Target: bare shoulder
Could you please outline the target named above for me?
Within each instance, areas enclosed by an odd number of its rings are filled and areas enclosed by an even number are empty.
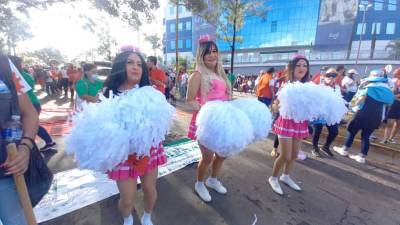
[[[189,79],[195,81],[200,81],[201,75],[198,71],[194,71],[190,76]]]

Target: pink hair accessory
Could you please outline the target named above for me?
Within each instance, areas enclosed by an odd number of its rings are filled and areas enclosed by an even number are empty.
[[[304,58],[306,58],[304,55],[300,54],[295,54],[293,57],[293,59]]]
[[[125,45],[120,48],[120,52],[128,52],[126,51],[140,52],[140,49],[138,47],[131,45]]]
[[[200,35],[198,42],[200,44],[207,42],[212,41],[212,40],[211,36],[207,34],[208,35]]]

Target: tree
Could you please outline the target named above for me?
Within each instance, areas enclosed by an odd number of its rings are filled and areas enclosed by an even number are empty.
[[[387,48],[385,49],[390,51],[390,53],[389,57],[393,59],[400,59],[400,39],[398,40],[393,40],[388,43],[386,47]]]
[[[49,47],[45,48],[43,48],[32,52],[26,53],[24,56],[30,60],[30,61],[35,62],[41,64],[50,65],[55,62],[60,63],[62,63],[66,61],[66,57],[62,55],[60,51],[57,49]]]
[[[231,50],[231,62],[230,71],[233,73],[234,56],[236,48],[236,42],[243,42],[243,37],[238,36],[237,34],[243,27],[245,17],[254,16],[266,19],[268,8],[265,7],[265,1],[251,0],[253,1],[237,0],[202,0],[203,4],[197,3],[195,2],[201,2],[196,0],[182,0],[187,8],[191,8],[194,13],[198,14],[208,22],[216,27],[218,39],[223,40],[229,43]],[[211,3],[212,7],[202,8],[206,5]]]
[[[156,56],[156,50],[161,49],[162,45],[161,40],[157,35],[158,34],[154,34],[152,35],[145,35],[145,40],[150,43],[154,52],[154,56]]]
[[[78,0],[0,0],[0,47],[4,48],[5,45],[8,45],[8,51],[14,50],[17,42],[31,37],[28,24],[22,22],[22,16],[29,17],[29,9],[35,8],[38,9],[45,9],[50,5],[58,3],[72,4],[76,2],[83,2]],[[132,28],[137,29],[141,26],[144,21],[149,22],[154,19],[153,11],[159,7],[159,0],[136,0],[132,1],[120,0],[87,0],[92,5],[94,9],[105,12],[112,17],[117,18],[129,24]],[[84,16],[87,20],[87,25],[90,26],[98,21],[91,20],[89,16]]]

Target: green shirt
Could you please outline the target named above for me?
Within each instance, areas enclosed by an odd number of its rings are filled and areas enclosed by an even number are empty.
[[[97,95],[99,91],[103,88],[103,84],[101,81],[97,80],[89,81],[89,79],[85,78],[83,78],[79,80],[76,85],[76,90],[79,97],[83,96],[84,95],[93,96],[93,97]]]
[[[233,73],[229,73],[228,76],[229,82],[230,80],[232,87],[234,83],[234,82],[236,79],[235,75]]]
[[[23,73],[21,73],[24,79],[29,85],[31,88],[31,90],[27,92],[27,96],[28,96],[30,100],[33,105],[40,105],[40,102],[36,95],[35,96],[33,89],[34,91],[35,82],[32,76],[28,73],[24,71],[21,72]]]

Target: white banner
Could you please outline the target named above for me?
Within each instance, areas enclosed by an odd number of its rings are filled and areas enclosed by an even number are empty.
[[[85,170],[73,169],[55,174],[54,180],[49,192],[34,209],[34,210],[38,223],[44,222],[61,216],[110,197],[119,193],[115,182],[107,178],[107,175],[102,173]],[[165,151],[168,158],[167,164],[160,167],[158,177],[164,176],[174,172],[186,166],[199,161],[201,157],[201,154],[196,141],[189,141],[187,142],[167,147],[165,147]]]

